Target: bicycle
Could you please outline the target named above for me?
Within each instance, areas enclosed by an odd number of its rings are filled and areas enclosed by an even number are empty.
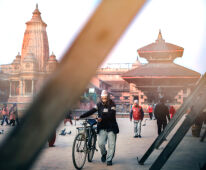
[[[97,129],[94,125],[98,124],[97,123],[96,119],[87,119],[82,123],[83,127],[77,127],[78,133],[75,138],[73,143],[72,152],[72,157],[73,163],[75,168],[79,170],[82,169],[85,163],[87,156],[88,162],[92,162],[95,150],[98,151],[96,148],[97,134]]]

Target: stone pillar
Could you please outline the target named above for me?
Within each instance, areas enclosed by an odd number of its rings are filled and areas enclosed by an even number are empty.
[[[11,83],[13,82],[9,81],[10,86],[10,90],[9,97],[11,97]]]
[[[22,80],[22,96],[26,95],[25,94],[25,80]]]
[[[20,94],[18,95],[22,96],[23,94],[23,80],[20,80]]]
[[[32,78],[32,86],[31,91],[33,97],[34,94],[34,80]]]

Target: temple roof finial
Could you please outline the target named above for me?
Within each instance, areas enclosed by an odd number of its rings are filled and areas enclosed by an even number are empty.
[[[159,29],[158,40],[162,40],[163,39],[162,36],[161,29]]]
[[[36,5],[36,9],[38,9],[38,2]]]
[[[162,36],[161,29],[159,29],[159,32],[158,37],[156,41],[157,43],[160,42],[164,42],[164,40]]]

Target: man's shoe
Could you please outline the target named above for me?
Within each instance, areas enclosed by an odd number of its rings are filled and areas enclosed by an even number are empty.
[[[138,135],[135,135],[134,138],[138,138]]]
[[[107,161],[106,160],[107,151],[106,154],[102,155],[101,160],[103,162]]]
[[[138,135],[139,138],[141,138],[141,135]]]
[[[112,166],[112,161],[107,161],[107,166]]]

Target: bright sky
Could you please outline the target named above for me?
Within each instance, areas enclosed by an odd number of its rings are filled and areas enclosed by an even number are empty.
[[[120,63],[134,63],[137,57],[137,49],[154,42],[157,38],[159,30],[160,28],[165,41],[167,42],[178,45],[184,48],[184,52],[183,57],[175,60],[174,62],[201,73],[206,73],[206,48],[204,44],[206,43],[206,17],[206,1],[202,0],[150,0],[144,7],[141,12],[133,21],[118,43],[113,49],[107,58],[107,62]],[[47,24],[47,31],[49,42],[50,53],[54,52],[58,59],[60,59],[66,47],[70,46],[75,37],[81,29],[100,1],[101,0],[17,0],[0,0],[0,17],[1,21],[0,34],[0,64],[8,64],[12,62],[19,51],[20,53],[23,40],[24,32],[26,28],[26,22],[30,20],[37,3],[39,7],[43,21]],[[145,60],[141,58],[141,62],[145,62]]]

